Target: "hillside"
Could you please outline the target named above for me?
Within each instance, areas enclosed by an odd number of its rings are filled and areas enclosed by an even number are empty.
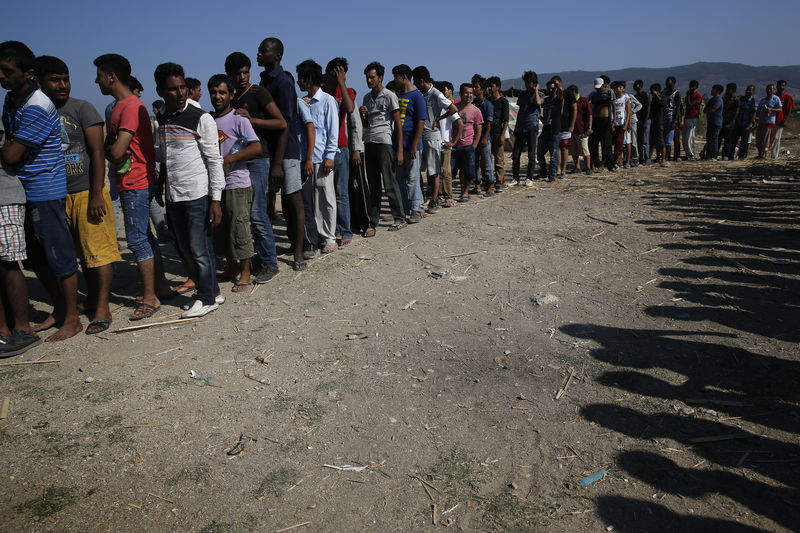
[[[685,91],[691,78],[699,81],[701,93],[707,94],[713,84],[718,83],[724,85],[729,82],[737,83],[740,94],[747,84],[756,84],[758,94],[762,94],[764,86],[768,83],[774,83],[779,79],[787,80],[787,91],[795,97],[800,96],[800,65],[788,66],[753,66],[735,63],[719,62],[699,62],[689,65],[660,68],[633,67],[615,70],[597,71],[585,71],[581,70],[546,73],[539,73],[540,83],[557,74],[563,79],[566,85],[576,84],[582,93],[587,94],[592,88],[593,79],[604,73],[613,80],[625,80],[630,88],[634,80],[643,79],[646,87],[655,82],[663,84],[666,77],[672,75],[678,79],[678,89]],[[525,88],[521,78],[502,80],[502,90]]]

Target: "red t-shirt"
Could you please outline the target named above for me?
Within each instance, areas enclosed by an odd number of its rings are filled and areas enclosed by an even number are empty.
[[[347,114],[342,104],[342,95],[340,87],[337,85],[336,90],[332,92],[325,90],[335,98],[339,107],[339,124],[338,145],[339,147],[348,146],[348,139],[346,121]],[[346,88],[355,106],[355,99],[356,95],[354,90],[350,88]]]
[[[702,104],[702,94],[697,91],[692,92],[694,93],[689,93],[686,98],[686,103],[685,118],[690,119],[697,118],[699,117],[701,102]]]
[[[136,95],[132,94],[116,103],[111,113],[108,126],[109,139],[115,140],[120,129],[134,134],[129,146],[131,153],[129,171],[122,173],[116,172],[116,184],[118,190],[140,190],[149,188],[156,183],[154,144],[149,116],[146,108]]]
[[[778,95],[782,103],[782,110],[777,114],[776,119],[776,127],[783,127],[785,123],[787,116],[791,113],[795,106],[792,98],[790,94],[785,92],[780,95]]]
[[[592,115],[592,108],[587,98],[581,96],[577,101],[577,110],[576,119],[574,125],[573,133],[577,135],[585,134],[588,128],[589,119]]]

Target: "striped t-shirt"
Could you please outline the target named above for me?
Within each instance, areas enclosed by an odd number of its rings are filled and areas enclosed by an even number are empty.
[[[22,105],[15,109],[11,96],[7,93],[3,109],[3,122],[9,139],[24,145],[29,148],[27,158],[14,169],[25,190],[28,202],[35,202],[61,199],[67,196],[65,165],[61,145],[61,129],[59,115],[53,103],[38,88],[34,88],[28,94]]]

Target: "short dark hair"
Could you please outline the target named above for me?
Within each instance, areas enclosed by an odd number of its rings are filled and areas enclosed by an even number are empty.
[[[643,88],[644,85],[643,80],[639,79],[634,81],[634,86],[633,84],[634,89],[639,89]]]
[[[280,59],[282,59],[284,52],[284,46],[281,40],[275,37],[268,37],[263,40],[261,44],[270,47],[274,47],[277,51]]]
[[[453,91],[453,86],[451,82],[447,81],[435,81],[437,82],[433,82],[434,87],[436,87],[439,91],[443,93],[447,90]]]
[[[229,77],[225,74],[215,74],[209,78],[207,85],[209,91],[217,87],[222,84],[225,84],[229,92],[234,93],[234,87],[233,83]]]
[[[461,93],[467,88],[473,88],[473,86],[471,83],[465,82],[466,83],[462,83],[459,87],[459,93]]]
[[[320,86],[322,79],[322,69],[320,65],[311,59],[309,59],[302,62],[296,66],[296,72],[299,80],[301,78],[310,81],[315,86]]]
[[[523,81],[527,82],[538,83],[538,76],[536,72],[534,71],[525,71],[522,76]]]
[[[693,87],[699,87],[699,82],[696,80],[690,80],[689,85],[689,87],[695,86]]]
[[[229,74],[232,72],[238,72],[244,67],[251,68],[251,62],[248,56],[241,52],[236,51],[230,54],[226,57],[225,64],[225,72]]]
[[[430,73],[427,67],[423,66],[419,66],[414,68],[412,72],[413,77],[419,79],[428,83],[432,83],[433,81],[431,77]]]
[[[192,77],[189,77],[185,79],[185,80],[188,90],[192,90],[201,86],[201,84],[200,80]]]
[[[126,84],[131,91],[132,92],[137,90],[144,91],[143,87],[139,80],[135,76],[130,76],[127,81]]]
[[[555,75],[550,78],[554,81],[557,81],[559,84],[562,83],[562,79],[559,75]]]
[[[658,93],[660,93],[662,89],[661,85],[658,83],[652,83],[650,87],[650,91],[654,91]]]
[[[6,41],[0,44],[0,59],[7,59],[13,61],[18,68],[24,72],[28,70],[33,69],[36,57],[29,47],[23,43],[18,41]]]
[[[129,61],[124,57],[118,54],[111,53],[102,55],[96,58],[93,63],[98,69],[107,74],[114,74],[119,81],[126,84],[131,76],[131,66]]]
[[[400,64],[392,67],[392,75],[400,75],[410,80],[412,77],[412,70],[408,65],[404,64]]]
[[[611,82],[610,78],[606,75],[602,74],[604,75],[600,75],[600,77],[604,82],[604,84],[608,84]]]
[[[169,77],[180,77],[185,79],[184,69],[181,65],[171,62],[166,62],[157,66],[154,72],[154,78],[157,88],[163,88],[166,82]]]
[[[343,69],[346,74],[349,65],[347,59],[343,57],[337,57],[330,60],[326,66],[325,71],[329,72],[338,67],[344,68]]]
[[[487,79],[487,86],[490,85],[496,85],[499,89],[502,85],[502,82],[498,76],[492,76]]]
[[[152,102],[151,107],[156,107],[159,109],[161,109],[165,104],[165,102],[163,100],[159,99]]]
[[[390,91],[393,92],[398,92],[399,90],[398,84],[393,80],[391,80],[386,84],[385,88]]]
[[[617,81],[613,81],[610,85],[610,89],[614,90],[619,84],[619,82]],[[548,83],[548,84],[552,82],[552,80],[551,79]]]
[[[675,77],[673,76],[668,76],[666,79],[666,83],[669,84],[671,80],[672,83],[670,84],[674,85],[676,82],[677,81]]]
[[[778,80],[776,83],[776,85],[782,84],[786,85],[787,83],[787,81],[785,80]]]
[[[34,63],[34,67],[37,77],[40,78],[50,74],[68,74],[69,72],[68,68],[65,62],[59,58],[52,56],[43,55],[36,58]]]
[[[365,76],[370,70],[375,70],[378,77],[383,77],[385,72],[384,66],[380,63],[376,61],[373,61],[366,66],[364,70]]]
[[[715,84],[712,86],[712,90],[716,90],[717,91],[721,94],[724,90],[723,86],[720,84]]]
[[[620,86],[624,88],[626,88],[626,81],[624,80],[620,80],[617,82],[618,86]]]
[[[736,93],[737,87],[736,83],[731,82],[726,85],[726,89],[732,89],[734,93],[735,91]]]
[[[568,92],[574,95],[575,95],[579,94],[579,90],[577,86],[573,84],[574,85],[571,85],[566,88],[566,92]]]

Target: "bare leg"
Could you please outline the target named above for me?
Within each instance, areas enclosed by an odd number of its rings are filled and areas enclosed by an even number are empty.
[[[304,261],[303,256],[303,238],[305,230],[305,218],[303,201],[301,191],[297,191],[294,193],[287,195],[292,204],[294,215],[294,232],[295,238],[293,254],[295,263],[300,264]],[[286,223],[292,223],[288,221]]]
[[[94,301],[91,302],[95,305],[94,319],[111,319],[109,303],[109,296],[113,275],[113,263],[87,270],[87,284],[89,277],[93,278],[93,285],[95,285]]]
[[[2,261],[0,265],[5,291],[5,295],[9,302],[14,321],[13,329],[33,334],[34,332],[29,322],[29,305],[26,282],[24,277],[17,263],[6,262]]]
[[[160,307],[160,301],[156,295],[155,290],[155,259],[152,258],[138,263],[139,270],[143,285],[143,295],[142,299],[143,303],[156,307]],[[163,278],[163,269],[161,274]]]
[[[57,332],[46,339],[46,342],[54,342],[68,339],[81,332],[83,328],[78,315],[77,304],[77,294],[78,278],[77,272],[61,280],[61,289],[59,297],[61,310],[60,311],[63,315],[63,323]],[[54,315],[58,312],[55,308]]]
[[[56,278],[48,268],[44,267],[34,269],[37,277],[44,287],[50,298],[53,305],[53,309],[50,315],[42,322],[34,326],[33,331],[37,332],[44,331],[59,324],[63,323],[66,314],[61,289]]]

